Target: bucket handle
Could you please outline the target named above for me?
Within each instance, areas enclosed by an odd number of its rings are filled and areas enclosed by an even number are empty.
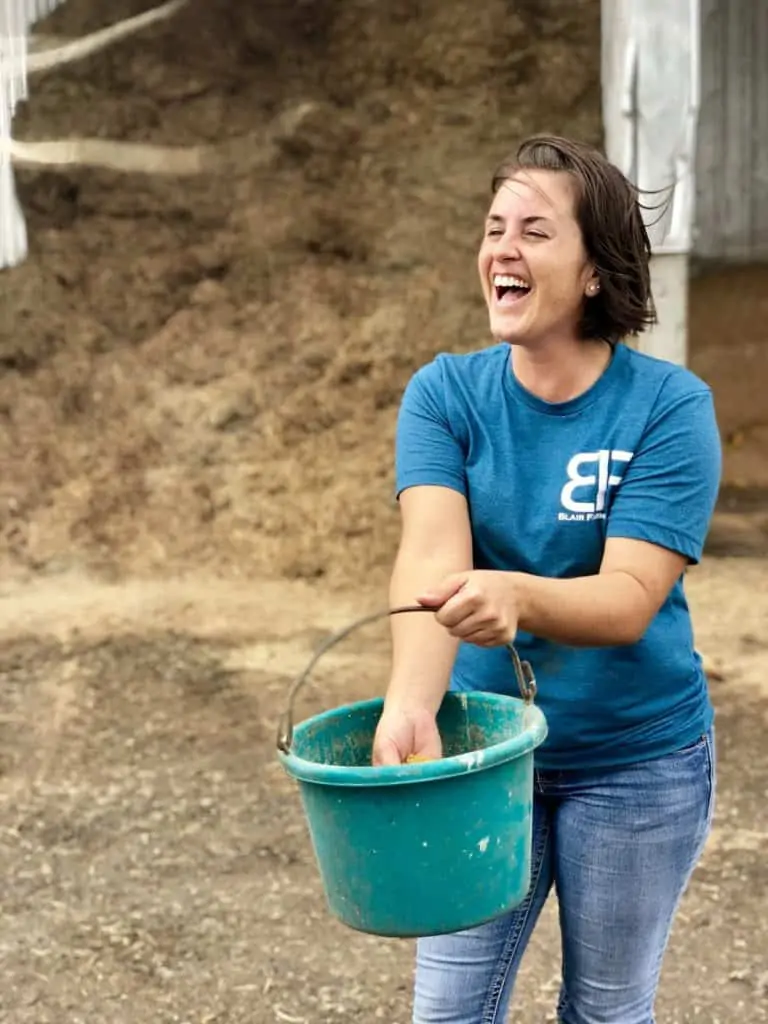
[[[308,679],[311,672],[319,660],[328,650],[360,627],[393,615],[415,612],[434,612],[436,609],[417,604],[397,607],[378,611],[361,618],[332,634],[323,641],[305,668],[295,680],[289,691],[286,708],[280,718],[277,734],[277,749],[285,754],[289,753],[293,735],[293,718],[294,702],[299,691]],[[505,645],[512,659],[521,696],[526,705],[531,704],[536,695],[536,683],[532,667],[528,661],[522,661],[513,643],[509,642]]]

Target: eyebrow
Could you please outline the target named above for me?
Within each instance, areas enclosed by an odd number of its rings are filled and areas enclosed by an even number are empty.
[[[537,222],[551,223],[550,219],[542,215],[532,215],[525,217],[522,221],[523,225],[527,226]],[[506,219],[499,215],[494,214],[487,217],[487,223],[493,223],[504,224]]]

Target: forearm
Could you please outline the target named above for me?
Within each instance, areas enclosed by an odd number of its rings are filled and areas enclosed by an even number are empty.
[[[632,644],[641,638],[652,617],[648,595],[642,584],[629,573],[617,571],[592,576],[569,579],[553,579],[518,573],[510,573],[514,601],[518,611],[518,627],[540,638],[571,646],[608,646]]]
[[[407,708],[438,710],[447,689],[459,642],[435,621],[434,615],[428,612],[395,615],[391,619],[392,645],[392,671],[386,697],[387,704]],[[429,557],[412,557],[405,551],[401,551],[395,563],[390,584],[390,607],[414,604],[416,595],[438,582],[446,575],[467,568],[459,556],[435,554]]]

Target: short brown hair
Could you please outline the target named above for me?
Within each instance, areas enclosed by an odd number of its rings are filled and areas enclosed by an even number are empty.
[[[651,245],[641,212],[637,188],[600,151],[586,144],[556,136],[536,135],[522,142],[515,155],[502,162],[492,178],[492,193],[496,193],[502,184],[520,170],[547,170],[568,172],[577,184],[576,216],[589,259],[594,263],[601,284],[598,294],[586,300],[579,330],[581,338],[602,338],[615,343],[630,335],[637,335],[657,319],[651,288],[650,269]]]

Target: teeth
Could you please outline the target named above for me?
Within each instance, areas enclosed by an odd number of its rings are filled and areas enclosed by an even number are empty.
[[[525,289],[529,289],[529,284],[525,281],[518,277],[505,275],[496,274],[493,278],[493,283],[495,287],[516,287]]]

